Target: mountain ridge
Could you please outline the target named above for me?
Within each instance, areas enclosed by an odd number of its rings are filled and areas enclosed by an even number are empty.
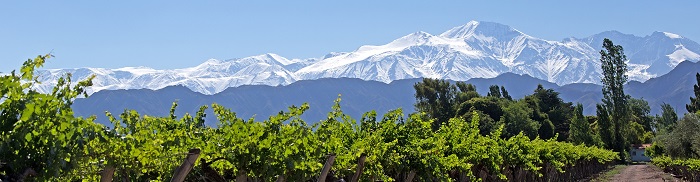
[[[36,89],[42,92],[49,92],[58,77],[70,72],[77,80],[86,78],[91,75],[96,75],[94,86],[88,91],[91,93],[103,90],[147,88],[153,90],[173,85],[182,85],[194,91],[208,95],[218,93],[228,88],[246,85],[287,85],[302,80],[313,80],[321,78],[356,78],[387,83],[397,80],[427,77],[463,81],[475,78],[493,78],[504,73],[526,74],[536,78],[561,85],[573,83],[599,83],[600,69],[598,52],[601,48],[603,38],[609,38],[618,45],[622,45],[629,60],[629,75],[631,80],[644,81],[667,73],[683,61],[697,62],[700,58],[700,44],[684,37],[670,32],[657,32],[641,37],[616,31],[606,31],[583,38],[568,38],[561,41],[545,40],[528,35],[510,26],[492,22],[471,21],[464,25],[458,26],[436,35],[421,31],[409,34],[383,45],[364,45],[351,52],[332,52],[321,57],[304,59],[289,59],[273,53],[227,60],[210,59],[194,67],[168,70],[160,70],[143,67],[129,67],[113,69],[97,68],[78,68],[38,70],[41,83]]]
[[[144,89],[124,90],[104,90],[93,94],[87,98],[76,99],[72,107],[76,115],[86,117],[93,115],[97,116],[97,122],[109,125],[104,117],[105,110],[117,115],[127,109],[133,109],[145,115],[158,116],[167,116],[172,102],[178,101],[177,115],[196,112],[200,106],[215,103],[222,105],[237,113],[237,117],[246,118],[255,117],[259,119],[275,114],[293,105],[310,104],[310,109],[301,117],[308,121],[317,121],[326,118],[335,98],[342,97],[341,106],[344,112],[355,118],[360,118],[364,112],[374,110],[380,115],[390,110],[402,108],[406,114],[415,111],[413,106],[415,102],[413,84],[420,82],[421,78],[397,80],[390,83],[354,78],[321,78],[316,80],[303,80],[284,86],[250,85],[228,88],[220,93],[209,95],[195,92],[184,86],[170,86],[157,90]],[[685,113],[685,105],[693,94],[693,87],[695,83],[695,75],[700,69],[700,63],[683,62],[668,74],[642,82],[633,81],[625,85],[626,92],[634,98],[642,98],[648,101],[652,114],[660,114],[660,104],[669,103],[679,115]],[[504,86],[515,100],[532,94],[539,84],[548,89],[552,89],[560,94],[560,98],[566,102],[580,103],[584,105],[584,115],[595,115],[595,105],[601,102],[602,94],[602,86],[590,83],[575,83],[561,86],[527,75],[506,73],[493,78],[479,78],[469,79],[466,83],[474,84],[481,95],[486,95],[490,85]],[[215,115],[208,109],[208,124],[214,125]]]

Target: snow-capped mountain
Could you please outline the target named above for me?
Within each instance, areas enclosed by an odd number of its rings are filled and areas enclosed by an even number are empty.
[[[609,31],[597,34],[590,37],[578,40],[585,43],[596,50],[602,49],[602,42],[604,38],[609,38],[616,44],[623,46],[625,54],[630,61],[628,65],[630,71],[629,75],[632,80],[644,81],[667,73],[682,61],[686,60],[696,62],[700,59],[700,45],[692,40],[683,37],[679,35],[667,32],[653,32],[650,36],[640,37],[628,34],[624,34],[616,31]]]
[[[38,74],[42,84],[38,86],[39,91],[48,92],[59,77],[69,73],[73,76],[73,80],[80,80],[85,79],[91,75],[97,75],[89,92],[94,92],[106,89],[112,90],[119,89],[158,89],[174,85],[183,85],[194,91],[206,94],[212,94],[220,92],[227,88],[243,85],[287,85],[298,80],[293,71],[312,63],[315,59],[287,59],[275,54],[265,54],[257,56],[225,61],[211,59],[197,66],[189,68],[169,70],[159,70],[143,67],[130,67],[115,69],[93,68],[61,69],[39,70]]]
[[[473,78],[491,78],[507,72],[528,75],[561,85],[572,83],[598,83],[600,79],[599,53],[604,38],[610,38],[616,45],[622,45],[629,60],[629,75],[631,80],[644,81],[667,73],[682,61],[686,60],[696,62],[700,59],[700,44],[676,34],[665,32],[655,32],[648,36],[640,37],[613,31],[604,32],[585,38],[569,38],[562,41],[545,40],[530,36],[506,25],[490,22],[472,21],[464,25],[453,28],[438,35],[434,35],[424,32],[416,32],[397,39],[387,44],[378,46],[370,45],[362,46],[353,52],[333,52],[319,58],[303,59],[288,59],[275,54],[267,54],[223,61],[211,59],[195,67],[171,70],[158,70],[140,67],[131,67],[115,69],[91,68],[42,70],[40,80],[44,83],[39,86],[39,90],[47,91],[59,76],[70,73],[77,79],[83,79],[92,74],[96,75],[91,92],[107,89],[158,89],[173,85],[183,85],[197,92],[208,94],[218,93],[227,88],[243,85],[287,85],[296,81],[343,77],[390,82],[396,80],[424,77],[439,78],[464,81]]]

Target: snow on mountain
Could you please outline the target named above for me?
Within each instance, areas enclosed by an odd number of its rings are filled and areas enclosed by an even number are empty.
[[[673,67],[677,66],[679,63],[685,60],[700,60],[700,55],[688,49],[684,46],[681,43],[680,45],[676,45],[675,44],[676,48],[673,53],[666,55],[670,60],[670,61],[667,66]]]
[[[509,26],[491,22],[471,21],[464,25],[452,28],[438,35],[433,35],[426,32],[417,32],[399,38],[384,45],[364,45],[351,52],[332,52],[322,57],[306,59],[290,59],[271,53],[237,59],[223,60],[210,59],[195,67],[169,70],[158,70],[142,67],[130,67],[115,69],[91,68],[61,69],[39,70],[41,84],[37,89],[41,91],[48,92],[58,78],[68,73],[73,74],[75,80],[80,80],[92,75],[96,75],[91,92],[107,89],[158,89],[173,85],[183,85],[197,92],[208,94],[218,93],[227,88],[243,85],[286,85],[299,80],[308,80],[343,77],[390,82],[395,80],[425,77],[458,80],[467,80],[473,78],[490,78],[509,72],[528,75],[561,85],[572,83],[599,83],[600,77],[599,53],[604,38],[608,38],[618,45],[622,45],[629,60],[629,75],[631,80],[644,81],[667,73],[684,60],[696,62],[700,60],[700,45],[682,36],[667,32],[655,32],[648,36],[640,37],[615,31],[607,31],[584,38],[568,38],[561,41],[551,41],[530,36]]]
[[[473,71],[471,75],[458,76],[454,75],[461,70],[452,70],[456,65],[449,62],[462,61],[457,67],[461,66],[469,67],[469,63],[463,61],[482,59],[483,56],[478,52],[474,51],[465,42],[455,39],[451,39],[435,36],[425,32],[416,32],[400,38],[382,46],[363,46],[354,52],[339,54],[323,59],[296,72],[299,77],[305,79],[310,79],[332,77],[342,77],[359,78],[367,80],[376,80],[389,83],[394,80],[421,77],[442,77],[460,79],[464,79],[464,77],[473,77],[496,76],[485,72],[491,70]],[[437,71],[434,69],[445,70],[443,71]]]
[[[60,69],[38,70],[40,84],[37,89],[43,92],[49,92],[58,78],[68,73],[72,74],[75,81],[85,79],[92,75],[96,75],[89,92],[94,92],[105,89],[113,90],[118,89],[158,89],[174,85],[183,85],[197,92],[208,94],[218,93],[230,87],[245,85],[287,85],[298,80],[293,72],[286,68],[294,69],[294,66],[307,65],[314,61],[296,59],[290,60],[275,54],[262,55],[224,61],[211,59],[197,66],[183,69],[163,70],[158,70],[142,67],[130,67],[114,69],[92,68]]]
[[[588,43],[589,46],[596,50],[602,49],[602,44],[603,38],[610,38],[615,44],[623,46],[626,55],[629,61],[630,71],[628,74],[632,80],[642,81],[668,73],[671,70],[683,60],[695,62],[700,60],[699,52],[700,54],[700,44],[676,34],[665,32],[654,32],[650,35],[642,37],[635,36],[630,34],[625,34],[615,31],[607,31],[585,38],[578,40]]]
[[[394,80],[420,77],[443,78],[458,80],[467,80],[471,78],[490,78],[506,72],[531,75],[538,78],[561,84],[577,82],[595,82],[599,79],[593,76],[598,65],[589,46],[578,42],[568,44],[552,41],[548,41],[529,36],[511,27],[496,23],[471,21],[465,25],[453,28],[437,36],[422,32],[413,33],[381,46],[362,46],[356,51],[327,58],[298,71],[297,75],[302,79],[311,79],[329,77],[346,77],[389,82]]]
[[[672,39],[678,39],[682,38],[681,36],[673,33],[667,32],[663,32],[666,36]]]

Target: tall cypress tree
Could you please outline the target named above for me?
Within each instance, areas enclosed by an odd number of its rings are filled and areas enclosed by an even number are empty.
[[[614,135],[613,132],[613,124],[610,119],[609,112],[606,107],[602,104],[596,104],[597,123],[598,127],[598,134],[600,137],[603,143],[606,148],[613,148]]]
[[[627,104],[629,97],[624,91],[624,86],[627,82],[629,78],[625,74],[628,70],[626,65],[627,59],[624,53],[621,45],[614,45],[612,41],[606,38],[603,43],[604,50],[600,51],[601,58],[600,58],[603,75],[602,81],[603,86],[602,91],[604,97],[602,98],[603,106],[608,113],[608,114],[613,137],[609,147],[615,152],[619,152],[621,156],[621,160],[624,160],[625,154],[628,147],[627,141],[624,134],[629,122],[629,108]]]
[[[585,144],[590,146],[596,144],[594,141],[595,138],[590,127],[590,125],[586,119],[583,114],[583,105],[579,103],[574,109],[574,114],[571,120],[571,125],[569,133],[569,141],[575,144]]]
[[[687,109],[689,113],[695,113],[699,111],[700,111],[700,73],[696,73],[696,76],[697,84],[694,85],[694,92],[695,98],[691,97],[690,98],[690,103],[686,105],[686,109]]]

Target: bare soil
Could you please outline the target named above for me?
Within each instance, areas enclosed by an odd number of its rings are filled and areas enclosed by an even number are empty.
[[[655,166],[648,164],[637,164],[635,165],[630,165],[625,168],[618,174],[614,175],[610,181],[619,182],[656,182],[677,181],[684,181],[673,177],[669,174],[664,172],[659,168]]]

